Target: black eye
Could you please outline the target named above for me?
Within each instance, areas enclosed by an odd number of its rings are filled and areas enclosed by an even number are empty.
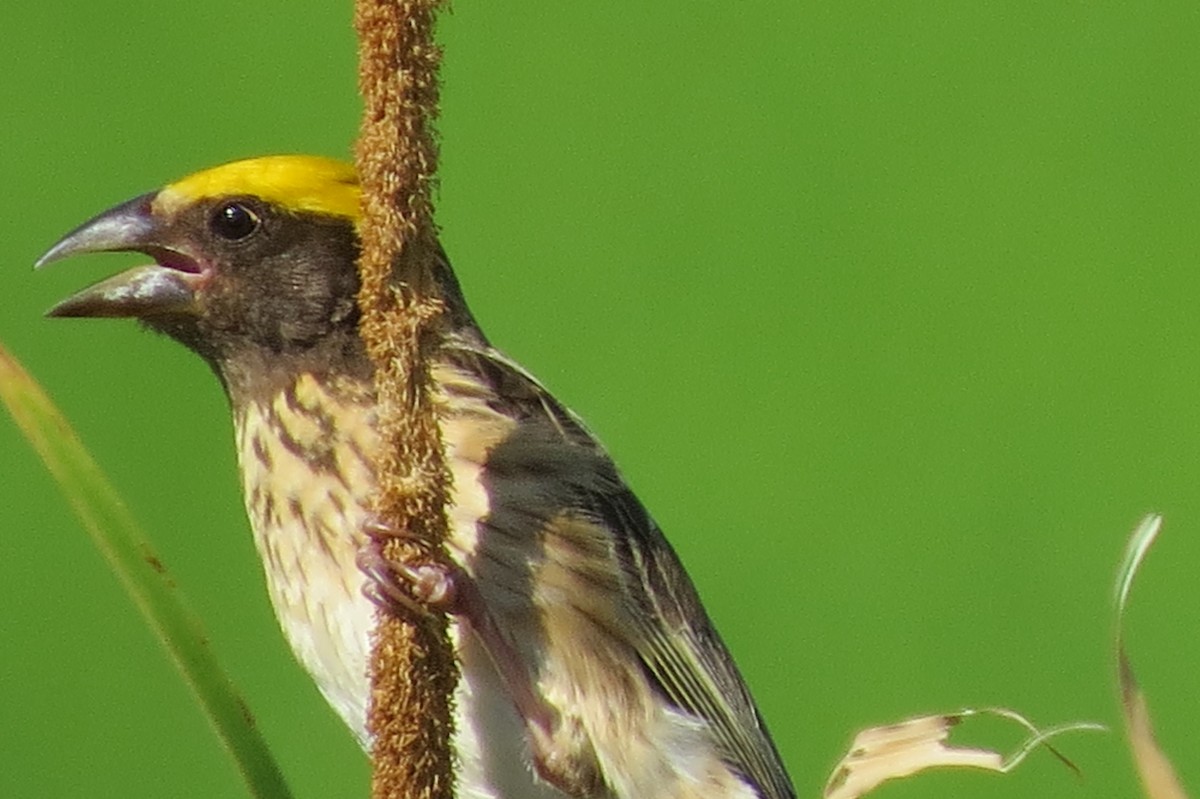
[[[210,221],[210,226],[214,233],[223,238],[232,241],[243,240],[256,231],[260,223],[259,217],[242,203],[236,202],[229,202],[218,207],[213,214]]]

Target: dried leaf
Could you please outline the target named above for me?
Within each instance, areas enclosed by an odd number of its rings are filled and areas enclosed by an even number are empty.
[[[1078,768],[1046,743],[1050,738],[1069,731],[1105,729],[1100,725],[1089,723],[1076,723],[1040,730],[1017,712],[1001,708],[988,708],[979,710],[965,709],[955,713],[912,718],[899,723],[865,730],[857,735],[848,753],[835,769],[824,789],[824,799],[856,799],[868,793],[887,780],[908,776],[927,769],[943,767],[976,768],[1004,774],[1016,767],[1031,751],[1043,745],[1075,772]],[[992,750],[952,746],[947,743],[951,730],[965,719],[980,714],[994,715],[1014,721],[1028,731],[1030,736],[1008,757]]]
[[[1116,637],[1116,650],[1118,665],[1118,680],[1129,745],[1146,795],[1150,799],[1186,799],[1186,794],[1170,761],[1157,742],[1145,697],[1138,685],[1126,652],[1124,641],[1124,617],[1133,580],[1162,527],[1162,516],[1150,513],[1141,521],[1131,536],[1118,577],[1116,595],[1117,630]]]

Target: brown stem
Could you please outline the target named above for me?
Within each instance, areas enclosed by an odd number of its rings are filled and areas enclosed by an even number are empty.
[[[365,108],[355,156],[363,192],[361,278],[362,337],[376,368],[380,434],[385,443],[378,471],[377,513],[392,526],[415,535],[388,542],[383,553],[389,561],[412,563],[440,557],[448,525],[445,506],[450,486],[431,392],[430,353],[437,343],[437,321],[444,309],[432,280],[431,257],[436,247],[431,192],[437,158],[433,121],[437,114],[439,50],[433,43],[434,20],[442,0],[356,0],[355,24],[360,44],[360,86]],[[371,664],[372,698],[367,725],[374,736],[372,796],[378,799],[450,799],[454,794],[451,745],[453,692],[457,671],[444,617],[405,618],[381,612],[377,625]]]

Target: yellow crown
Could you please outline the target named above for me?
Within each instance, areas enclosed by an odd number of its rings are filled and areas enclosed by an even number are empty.
[[[258,197],[265,201],[295,212],[311,212],[347,218],[357,223],[360,215],[359,201],[360,191],[355,170],[351,165],[331,158],[303,155],[281,155],[240,160],[195,173],[165,187],[154,199],[154,211],[168,214],[202,199],[242,195]]]

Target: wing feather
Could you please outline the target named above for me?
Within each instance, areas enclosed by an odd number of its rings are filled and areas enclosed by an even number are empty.
[[[537,416],[552,424],[570,444],[594,451],[596,468],[607,473],[588,481],[577,508],[614,530],[614,544],[627,592],[628,614],[636,626],[631,638],[651,682],[673,706],[707,723],[722,757],[767,799],[789,799],[796,796],[780,757],[735,664],[706,613],[673,548],[618,473],[602,447],[577,416],[562,405],[529,373],[477,336],[451,337],[446,346],[447,355],[494,387],[494,394],[517,418]]]

